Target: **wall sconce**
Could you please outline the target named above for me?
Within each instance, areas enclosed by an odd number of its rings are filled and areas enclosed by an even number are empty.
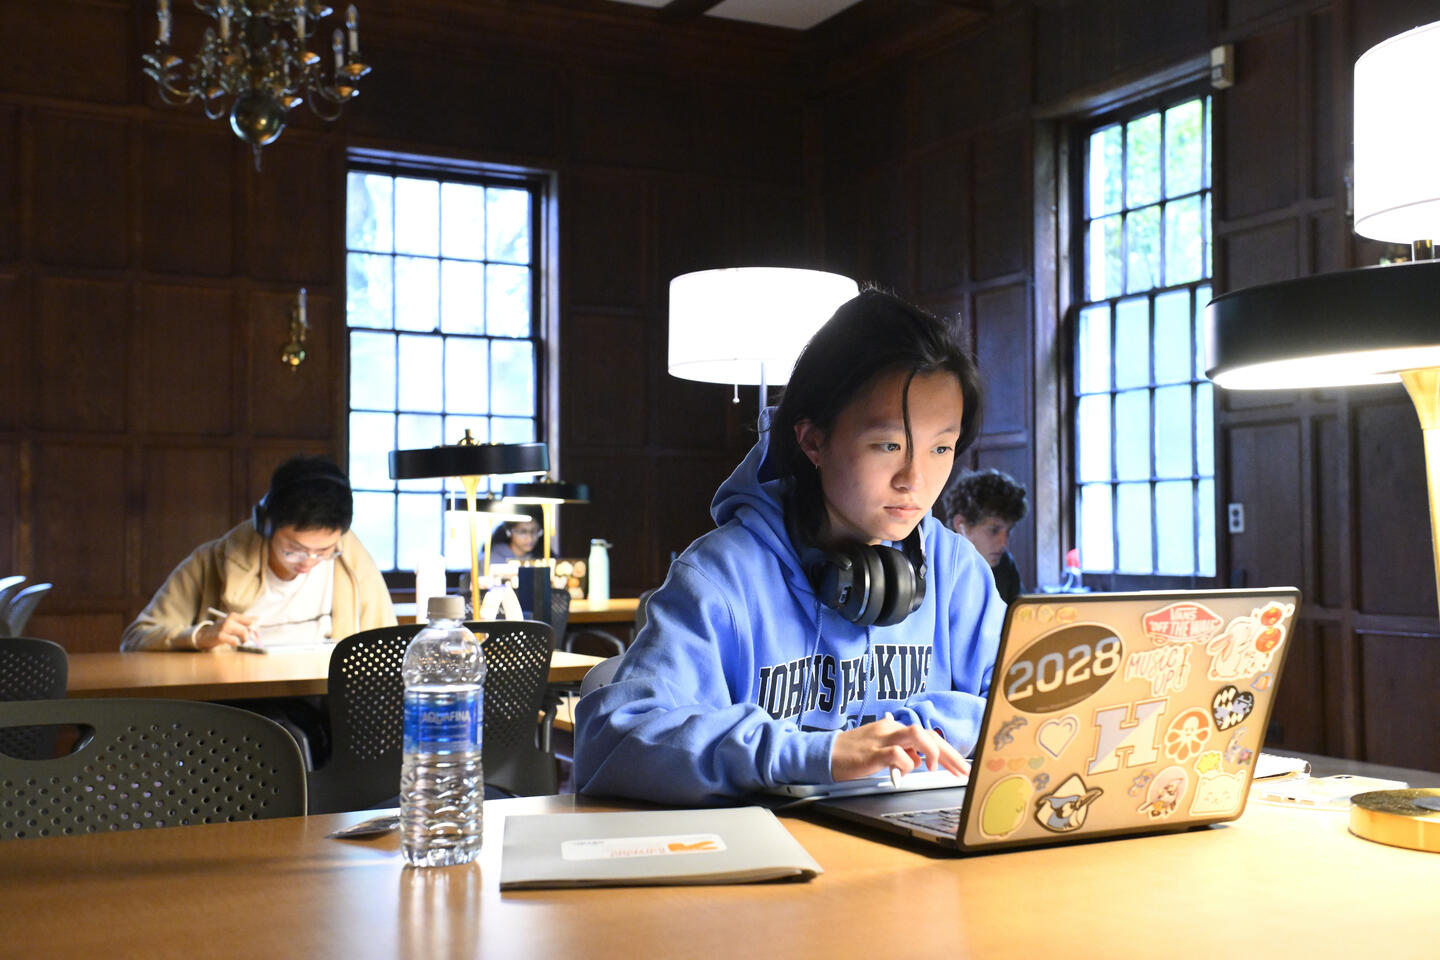
[[[295,305],[292,309],[289,330],[289,339],[283,348],[281,356],[282,362],[288,365],[293,373],[306,358],[305,344],[308,336],[307,301],[306,289],[301,287]]]

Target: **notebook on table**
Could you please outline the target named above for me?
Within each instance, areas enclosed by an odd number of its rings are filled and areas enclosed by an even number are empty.
[[[818,800],[807,809],[899,835],[973,853],[1174,830],[1233,820],[1243,814],[1300,597],[1296,588],[1021,596],[1008,609],[967,787]]]
[[[783,880],[807,880],[824,872],[769,810],[754,806],[734,808],[571,813],[509,816],[505,819],[500,889],[596,886],[725,884]]]

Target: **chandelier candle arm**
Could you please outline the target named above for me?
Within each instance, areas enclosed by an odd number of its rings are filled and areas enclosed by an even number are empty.
[[[206,28],[199,48],[189,63],[172,51],[173,21],[170,0],[156,0],[157,34],[153,51],[142,56],[145,74],[155,81],[162,101],[175,106],[199,101],[206,116],[214,120],[228,114],[233,132],[253,147],[258,170],[261,147],[273,142],[286,126],[289,110],[307,99],[313,113],[327,121],[337,120],[343,104],[359,94],[355,84],[372,69],[359,58],[358,10],[353,4],[345,11],[345,30],[336,29],[333,36],[334,67],[327,78],[321,57],[308,48],[312,21],[318,21],[334,12],[322,3],[307,4],[306,0],[276,0],[263,7],[238,0],[196,0],[195,8],[216,23]]]

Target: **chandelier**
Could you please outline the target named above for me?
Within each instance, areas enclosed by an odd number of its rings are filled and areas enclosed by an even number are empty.
[[[289,110],[308,98],[313,113],[330,122],[338,118],[343,104],[357,95],[356,82],[371,70],[359,57],[358,12],[353,4],[346,10],[344,31],[336,27],[332,35],[333,68],[327,82],[321,56],[306,48],[311,26],[330,14],[331,8],[316,0],[194,0],[197,9],[218,22],[206,28],[199,51],[188,66],[171,48],[172,17],[169,0],[157,0],[158,33],[153,53],[143,55],[144,72],[156,82],[162,100],[175,106],[199,101],[207,118],[216,119],[228,114],[233,133],[252,146],[258,171],[261,147],[274,141],[285,127]]]

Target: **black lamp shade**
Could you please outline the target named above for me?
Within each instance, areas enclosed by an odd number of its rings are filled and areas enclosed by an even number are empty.
[[[537,523],[543,522],[543,516],[540,507],[517,503],[509,503],[498,497],[481,496],[476,498],[476,514],[496,514],[506,521],[515,522],[513,517],[524,516]],[[466,498],[462,493],[445,498],[446,509],[453,512],[468,513]]]
[[[520,503],[588,503],[591,498],[588,484],[549,480],[539,480],[531,482],[512,482],[504,484],[502,494],[504,499]]]
[[[391,451],[389,455],[389,475],[395,480],[525,473],[544,473],[549,469],[548,446],[544,443],[529,443],[501,444],[448,445],[417,449]]]
[[[1206,308],[1208,375],[1222,386],[1231,386],[1226,380],[1255,365],[1327,357],[1344,357],[1341,363],[1301,365],[1289,372],[1284,383],[1246,383],[1242,386],[1318,387],[1395,380],[1394,369],[1436,365],[1440,360],[1382,354],[1378,352],[1429,348],[1440,359],[1440,261],[1421,262],[1351,269],[1246,288],[1217,297]]]

